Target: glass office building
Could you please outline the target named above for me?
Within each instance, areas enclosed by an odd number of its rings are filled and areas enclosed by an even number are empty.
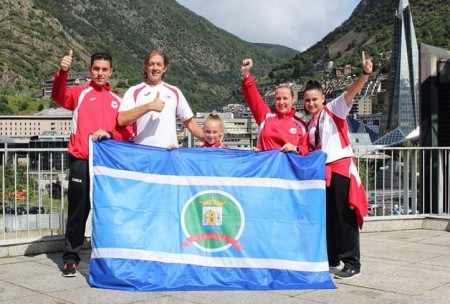
[[[419,124],[419,80],[418,47],[409,4],[408,0],[399,0],[399,8],[395,15],[394,41],[389,76],[380,129],[380,138],[373,144],[386,145],[392,145],[404,141],[410,133],[418,128]]]

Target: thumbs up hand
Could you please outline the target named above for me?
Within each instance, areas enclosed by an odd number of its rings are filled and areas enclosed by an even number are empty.
[[[165,103],[159,98],[160,94],[159,90],[154,100],[149,104],[150,110],[157,112],[162,112],[164,108]]]
[[[61,70],[66,71],[68,71],[71,65],[73,57],[73,53],[72,49],[70,49],[67,55],[64,56],[61,61],[60,66]]]

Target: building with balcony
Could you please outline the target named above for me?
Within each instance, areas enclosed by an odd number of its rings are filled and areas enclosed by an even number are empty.
[[[372,104],[373,102],[371,96],[362,96],[358,103],[358,115],[368,115],[372,114]]]
[[[348,75],[353,73],[353,72],[355,68],[350,65],[347,65],[343,67],[338,67],[333,69],[333,75],[336,77],[340,77]]]
[[[30,137],[38,135],[44,132],[52,132],[56,134],[70,134],[70,129],[72,117],[72,112],[61,108],[56,109],[46,109],[35,115],[2,116],[0,116],[0,136],[5,136],[13,138],[17,141],[27,141]]]
[[[70,72],[67,79],[67,84],[68,86],[75,85],[84,85],[90,82],[91,81],[90,76],[90,72],[88,71],[84,71],[86,72]],[[42,88],[42,97],[45,98],[51,98],[53,83],[53,77],[52,79],[48,79],[42,82],[41,86]]]

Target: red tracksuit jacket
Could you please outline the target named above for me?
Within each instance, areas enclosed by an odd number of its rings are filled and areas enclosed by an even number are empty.
[[[99,87],[92,82],[83,86],[66,86],[67,77],[68,73],[60,69],[55,75],[53,84],[52,99],[64,108],[73,111],[73,114],[68,152],[74,157],[87,160],[89,155],[88,150],[88,139],[91,134],[100,129],[113,133],[113,138],[119,140],[128,141],[131,137],[132,130],[131,126],[121,127],[117,126],[117,114],[122,99],[116,94],[110,91],[110,85]]]

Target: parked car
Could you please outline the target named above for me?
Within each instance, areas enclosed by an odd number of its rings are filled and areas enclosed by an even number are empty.
[[[27,214],[27,211],[25,207],[21,206],[17,206],[17,214],[20,215]],[[8,214],[16,214],[16,209],[13,207],[5,207],[5,213]]]
[[[5,206],[5,214],[11,214],[11,207]],[[3,212],[3,208],[1,208],[1,212]]]
[[[45,214],[45,209],[42,207],[33,206],[29,208],[28,214]]]

